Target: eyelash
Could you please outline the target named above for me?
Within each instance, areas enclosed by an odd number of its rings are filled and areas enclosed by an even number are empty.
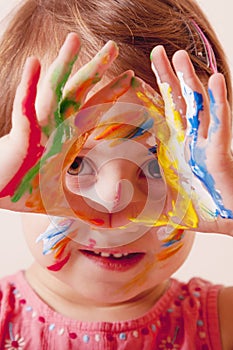
[[[146,162],[141,166],[140,173],[140,177],[144,177],[152,179],[158,179],[162,177],[161,174],[161,173],[160,169],[159,164],[156,156],[155,158],[150,160]],[[143,169],[147,164],[148,168],[148,172],[153,169],[149,169],[149,165],[152,164],[153,164],[153,167],[156,163],[156,171],[154,171],[154,173],[155,175],[150,174],[151,176],[151,177],[147,175]]]
[[[94,166],[89,159],[85,158],[87,157],[77,156],[67,171],[68,174],[72,176],[78,176],[85,166],[90,168],[88,169],[90,170],[86,169],[87,173],[83,175],[90,175],[95,173]]]
[[[95,168],[93,164],[91,164],[91,161],[84,157],[76,157],[75,159],[69,168],[67,172],[69,175],[74,176],[78,176],[93,175],[95,172]],[[139,176],[141,178],[145,177],[151,179],[156,179],[161,178],[161,174],[158,162],[157,157],[147,161],[140,167]],[[79,173],[84,170],[84,168],[86,173],[82,174]],[[152,165],[152,167],[149,166]],[[148,166],[148,168],[145,167]]]

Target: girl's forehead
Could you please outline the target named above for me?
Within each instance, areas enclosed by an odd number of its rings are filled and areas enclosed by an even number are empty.
[[[119,149],[119,145],[122,150],[132,147],[139,149],[136,145],[141,145],[146,152],[150,149],[156,145],[156,139],[152,129],[153,122],[150,123],[151,127],[144,128],[145,122],[140,124],[139,126],[123,123],[115,123],[113,122],[109,124],[105,123],[102,125],[97,126],[89,135],[83,145],[82,149],[86,151],[90,150],[96,147],[101,150],[106,152],[110,152],[114,153],[116,149]]]

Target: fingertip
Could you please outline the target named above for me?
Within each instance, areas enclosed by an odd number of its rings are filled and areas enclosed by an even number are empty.
[[[36,68],[39,68],[40,67],[40,63],[37,57],[33,56],[29,56],[28,58],[27,56],[24,66],[24,68],[28,69],[27,68],[32,66]]]
[[[165,49],[163,45],[158,45],[154,47],[151,52],[150,57],[151,61],[154,61],[155,60],[157,55],[165,54],[166,56],[166,52]]]
[[[212,94],[214,95],[216,101],[221,102],[226,100],[227,98],[227,90],[225,78],[223,74],[221,73],[215,73],[210,76],[208,86],[209,91],[209,95]]]
[[[112,85],[114,88],[117,84],[118,83],[122,82],[121,83],[131,86],[129,85],[133,85],[133,83],[136,78],[135,79],[135,74],[133,70],[128,70],[122,73],[114,79],[112,81]]]
[[[102,58],[102,63],[104,63],[104,64],[112,62],[118,55],[119,53],[119,49],[115,41],[109,40],[100,50],[95,57],[98,61],[101,56]]]
[[[22,81],[30,79],[32,76],[36,78],[36,80],[38,80],[40,75],[41,66],[39,60],[35,56],[31,56],[26,59],[23,69],[22,80]]]
[[[135,72],[132,70],[128,70],[124,73],[128,75],[126,76],[129,76],[133,78],[135,76]]]
[[[189,58],[189,55],[187,51],[183,49],[179,50],[177,50],[173,55],[173,59],[175,60],[181,58]]]
[[[223,74],[218,72],[219,73],[215,73],[210,76],[209,81],[209,85],[216,84],[220,84],[224,86],[226,85],[225,82],[225,78]]]
[[[191,66],[192,68],[192,64],[188,53],[186,50],[178,50],[173,54],[172,61],[174,68],[179,71],[182,71],[183,69],[187,64],[188,63],[190,68]],[[194,71],[194,68],[193,69]]]
[[[80,44],[81,42],[80,38],[78,34],[74,32],[70,32],[70,34],[69,32],[66,38],[66,40],[71,41],[77,44]]]
[[[60,52],[66,51],[68,46],[71,51],[73,55],[78,54],[81,45],[81,41],[77,33],[73,32],[70,32],[66,37],[65,41],[60,50]]]
[[[115,49],[115,51],[119,52],[119,48],[116,42],[112,40],[111,40],[107,41],[107,42],[104,47],[113,48]]]
[[[132,86],[135,78],[135,74],[133,70],[128,70],[122,73],[111,81],[111,87],[116,87],[120,83],[125,85],[125,84],[130,86],[131,84]]]

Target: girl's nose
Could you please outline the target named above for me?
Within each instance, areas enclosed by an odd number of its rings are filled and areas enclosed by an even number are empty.
[[[81,192],[83,196],[90,199],[94,202],[104,207],[108,212],[112,213],[120,211],[127,207],[132,201],[137,201],[141,195],[138,190],[135,182],[136,174],[136,168],[135,164],[131,163],[127,160],[114,159],[107,162],[101,166],[98,170],[98,174],[97,179],[93,187],[90,192],[90,188],[85,194],[85,190]],[[92,203],[87,203],[90,205]]]
[[[96,191],[100,204],[104,205],[107,210],[112,213],[122,210],[130,204],[134,195],[134,188],[132,184],[129,180],[125,179],[111,179],[104,183],[103,181],[96,183]]]
[[[134,182],[135,176],[134,170],[135,166],[128,161],[116,159],[109,161],[100,168],[98,180],[95,185],[96,192],[99,199],[104,205],[105,208],[111,213],[123,210],[126,206],[127,207],[134,198],[136,193],[136,187]]]

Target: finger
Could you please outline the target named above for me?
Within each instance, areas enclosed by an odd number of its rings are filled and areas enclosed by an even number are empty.
[[[13,107],[12,122],[12,128],[9,137],[10,145],[9,143],[8,152],[16,153],[10,155],[13,160],[18,151],[22,156],[22,158],[17,160],[15,164],[16,172],[0,194],[1,196],[5,196],[9,195],[12,196],[23,178],[36,163],[41,156],[44,150],[40,143],[41,137],[41,132],[37,121],[35,109],[35,101],[40,71],[40,66],[39,62],[36,58],[32,57],[27,60],[23,72],[21,81],[17,89]]]
[[[40,72],[40,64],[38,60],[34,57],[30,57],[26,61],[23,72],[21,81],[16,91],[13,107],[12,118],[12,128],[10,133],[10,137],[16,139],[21,139],[24,144],[26,139],[27,140],[29,133],[33,131],[35,142],[40,142],[41,132],[37,120],[35,108],[35,102],[37,90],[37,86],[39,78]]]
[[[116,101],[119,97],[123,95],[130,88],[132,81],[133,76],[134,78],[134,72],[129,70],[121,74],[93,95],[83,106],[85,108],[91,106],[112,102]]]
[[[198,77],[195,72],[194,68],[190,59],[187,52],[183,50],[180,50],[175,53],[173,57],[173,64],[181,84],[182,92],[186,102],[187,108],[187,119],[189,122],[190,132],[192,133],[194,128],[198,128],[198,135],[199,139],[207,137],[210,118],[209,115],[209,102],[207,94],[203,84]]]
[[[58,107],[60,102],[62,98],[62,93],[64,86],[68,79],[70,75],[73,65],[77,58],[78,53],[80,48],[80,41],[78,36],[74,33],[70,33],[67,37],[62,47],[61,48],[57,57],[50,67],[38,90],[38,95],[36,103],[36,107],[38,116],[40,123],[44,128],[44,131],[49,135],[53,131],[54,127],[57,127],[62,121],[60,116]]]
[[[232,136],[232,126],[231,113],[229,103],[227,97],[227,90],[225,81],[224,76],[220,73],[216,73],[210,77],[208,88],[209,86],[210,109],[210,117],[211,117],[209,130],[208,131],[208,139],[217,145],[219,153],[230,153]]]
[[[165,104],[166,114],[166,118],[170,125],[174,125],[177,132],[181,131],[186,125],[186,120],[184,116],[186,107],[184,99],[183,100],[179,81],[171,65],[163,46],[156,46],[153,50],[151,54],[152,68],[155,74],[159,88],[163,98]]]
[[[98,53],[95,57],[78,71],[67,83],[64,89],[62,105],[61,106],[61,113],[65,119],[77,112],[80,107],[84,102],[88,93],[93,86],[100,81],[104,73],[109,67],[118,55],[118,49],[116,45],[113,41],[109,41]]]

